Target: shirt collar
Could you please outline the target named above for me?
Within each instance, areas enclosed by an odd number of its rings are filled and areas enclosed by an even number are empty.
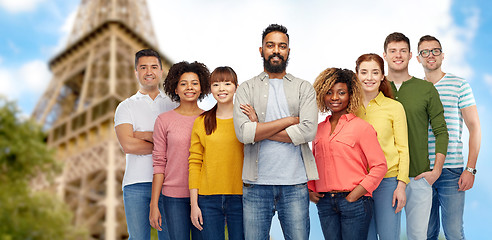
[[[348,122],[355,118],[356,116],[356,115],[352,113],[347,113],[349,114],[345,114],[340,117],[339,121],[342,120]],[[329,121],[329,120],[331,117],[331,115],[329,115],[326,119],[325,121]]]
[[[264,79],[269,79],[269,76],[266,72],[262,72],[259,76],[261,81],[266,80]],[[287,73],[283,78],[283,79],[287,79],[287,80],[291,81],[293,80],[293,76],[291,74]]]
[[[135,98],[138,99],[142,99],[140,98],[146,97],[150,98],[151,97],[147,94],[143,94],[139,91],[137,91],[136,95],[135,93]],[[159,93],[156,98],[159,97],[164,98],[165,96],[165,95],[159,88]]]
[[[370,101],[373,101],[380,106],[381,106],[386,97],[385,98],[384,94],[380,91],[376,97],[372,100]]]

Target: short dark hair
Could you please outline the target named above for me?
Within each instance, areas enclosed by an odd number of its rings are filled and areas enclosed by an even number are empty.
[[[148,56],[155,57],[157,58],[161,69],[162,69],[162,65],[161,58],[158,52],[152,49],[143,49],[139,51],[135,54],[135,70],[137,70],[138,64],[139,59],[142,57]]]
[[[275,31],[283,33],[287,36],[287,37],[289,41],[289,36],[287,32],[287,28],[285,26],[277,24],[271,24],[263,31],[262,36],[262,44],[266,36],[267,35],[272,32],[276,32]]]
[[[404,34],[398,32],[394,32],[390,34],[386,37],[384,44],[384,52],[386,52],[388,44],[392,42],[398,42],[402,41],[406,42],[408,46],[408,50],[410,51],[410,42],[409,38],[404,35]]]
[[[205,64],[196,61],[191,63],[185,62],[187,61],[183,61],[173,65],[170,69],[166,78],[164,82],[164,91],[173,101],[178,102],[180,101],[180,97],[175,92],[181,76],[185,73],[191,72],[196,74],[198,76],[200,84],[201,92],[200,97],[199,95],[198,100],[202,100],[210,91],[210,84],[209,79],[211,74]]]
[[[430,35],[426,35],[421,37],[418,43],[418,50],[422,42],[427,41],[436,41],[438,42],[440,47],[442,48],[442,46],[440,42],[436,37]]]

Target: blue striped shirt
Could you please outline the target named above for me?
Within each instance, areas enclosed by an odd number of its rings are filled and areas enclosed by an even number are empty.
[[[444,109],[444,113],[449,135],[449,140],[446,158],[444,164],[444,168],[451,168],[464,167],[462,133],[463,127],[463,118],[461,113],[461,109],[471,106],[476,105],[472,90],[468,82],[464,79],[456,76],[452,74],[446,73],[444,77],[434,85],[438,92]],[[429,125],[429,144],[429,156],[431,168],[433,168],[435,159],[435,137]]]

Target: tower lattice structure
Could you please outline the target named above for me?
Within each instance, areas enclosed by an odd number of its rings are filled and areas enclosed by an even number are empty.
[[[55,181],[55,186],[49,185],[42,178],[34,183],[34,188],[54,188],[74,212],[74,226],[85,226],[93,239],[123,239],[128,238],[122,198],[121,184],[125,167],[125,157],[119,146],[114,130],[114,115],[117,104],[138,91],[138,84],[134,72],[134,56],[137,51],[144,48],[157,49],[157,44],[151,21],[145,0],[81,0],[74,26],[65,48],[48,63],[53,75],[50,84],[38,102],[33,112],[33,117],[43,124],[48,132],[47,142],[49,147],[56,149],[56,159],[63,164],[63,171]],[[165,74],[169,69],[171,63],[167,58],[163,57],[162,61]]]

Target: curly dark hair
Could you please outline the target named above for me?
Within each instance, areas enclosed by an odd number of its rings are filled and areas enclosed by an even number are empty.
[[[333,68],[328,68],[320,73],[313,84],[313,88],[315,89],[318,108],[321,112],[326,112],[330,110],[325,103],[324,98],[328,91],[337,83],[346,83],[350,95],[349,102],[347,108],[347,112],[351,113],[355,113],[362,104],[362,89],[356,75],[353,71],[347,69]]]
[[[283,33],[287,36],[287,37],[289,41],[289,36],[287,32],[287,28],[285,26],[277,24],[271,24],[265,29],[264,30],[262,34],[262,44],[266,36],[267,35],[272,32],[276,32],[275,31]]]
[[[164,91],[173,101],[178,102],[180,101],[180,97],[175,92],[176,89],[181,76],[185,73],[189,73],[190,72],[194,73],[198,76],[200,83],[201,93],[197,100],[202,100],[206,95],[210,93],[210,84],[209,79],[211,74],[205,64],[196,61],[191,63],[185,62],[187,61],[183,61],[173,65],[170,69],[166,78],[164,82]]]

